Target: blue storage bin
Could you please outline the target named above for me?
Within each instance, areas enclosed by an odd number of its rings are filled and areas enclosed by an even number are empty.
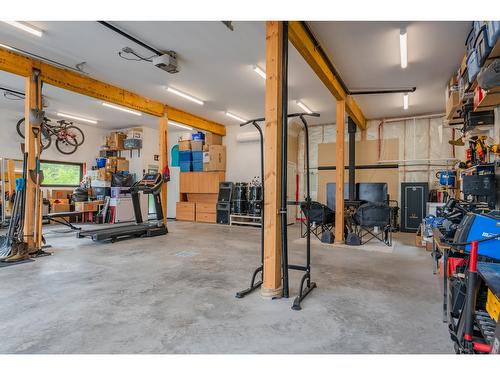
[[[492,48],[493,48],[500,35],[500,21],[486,21],[486,30],[488,38],[488,45]]]
[[[192,163],[191,161],[180,161],[180,171],[183,172],[189,172],[191,171]]]
[[[201,132],[196,132],[198,133],[193,133],[192,136],[192,140],[199,140],[204,141],[205,139],[205,134]]]
[[[468,35],[467,36],[465,44],[466,48],[466,53],[468,54],[474,49],[474,45],[476,37],[476,31],[473,24]]]
[[[193,160],[192,157],[192,152],[190,151],[180,151],[179,154],[179,161],[182,162],[190,162]]]
[[[203,161],[193,161],[192,166],[192,170],[197,172],[202,171],[203,171]]]
[[[475,80],[480,70],[480,67],[478,57],[475,49],[473,49],[469,54],[467,58],[467,64],[468,82],[471,83]]]
[[[192,151],[192,160],[193,162],[198,161],[203,161],[203,151]]]
[[[108,158],[102,157],[98,157],[100,158],[96,158],[96,164],[98,168],[105,168],[106,163],[107,159]]]

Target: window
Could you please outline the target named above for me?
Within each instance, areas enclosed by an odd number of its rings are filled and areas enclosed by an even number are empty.
[[[40,167],[44,175],[42,186],[57,186],[74,187],[79,185],[83,177],[83,164],[81,163],[60,162],[50,161],[41,161]]]

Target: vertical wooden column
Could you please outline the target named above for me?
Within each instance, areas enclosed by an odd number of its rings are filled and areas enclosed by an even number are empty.
[[[345,162],[344,157],[345,119],[345,100],[338,100],[336,106],[336,196],[335,225],[335,242],[339,243],[343,243],[344,239],[344,173],[345,175],[344,166]]]
[[[9,194],[9,198],[10,196],[11,198],[15,191],[15,161],[12,159],[8,159],[7,162],[7,175],[8,185],[7,190]],[[1,177],[4,178],[4,176]]]
[[[38,207],[37,196],[40,189],[35,182],[30,179],[29,170],[36,170],[36,159],[40,157],[40,126],[30,122],[30,114],[31,110],[42,109],[41,81],[38,70],[33,69],[32,75],[25,78],[25,151],[27,154],[27,159],[26,198],[24,220],[24,230],[25,242],[27,242],[29,251],[37,250],[34,236],[35,228],[35,213],[41,214],[36,207]],[[35,138],[33,130],[38,131],[38,137]]]
[[[168,113],[166,107],[164,114],[160,119],[159,134],[159,172],[163,173],[165,169],[168,165],[168,151],[169,153],[168,144]],[[162,204],[163,214],[163,221],[165,225],[167,221],[167,206],[168,202],[167,195],[168,187],[166,182],[162,185],[161,196],[160,194]]]
[[[264,148],[265,157],[264,172],[264,191],[265,195],[264,214],[264,262],[263,283],[261,291],[263,297],[278,297],[282,295],[281,244],[280,216],[279,212],[281,200],[281,173],[280,169],[281,149],[282,107],[281,101],[282,91],[282,51],[283,23],[276,21],[267,21],[266,26],[266,74]]]

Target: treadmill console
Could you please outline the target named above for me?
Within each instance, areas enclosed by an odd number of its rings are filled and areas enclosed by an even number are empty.
[[[146,173],[142,179],[138,181],[131,187],[130,191],[142,191],[145,193],[153,193],[159,189],[163,181],[161,173]]]

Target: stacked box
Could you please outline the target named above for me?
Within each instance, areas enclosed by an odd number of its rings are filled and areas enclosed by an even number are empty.
[[[180,167],[180,171],[183,172],[189,172],[191,171],[192,163],[191,161],[180,161],[179,163]]]
[[[182,162],[191,162],[193,159],[192,152],[190,151],[179,151],[179,161]]]

